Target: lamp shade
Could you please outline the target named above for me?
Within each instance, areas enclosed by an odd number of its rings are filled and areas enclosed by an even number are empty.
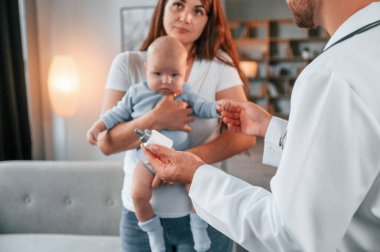
[[[66,117],[74,115],[77,107],[79,95],[79,75],[73,57],[66,55],[56,55],[53,59],[50,66],[48,78],[48,84],[49,96],[50,100],[53,110],[57,115]]]
[[[258,63],[255,61],[240,61],[239,65],[240,65],[241,70],[244,72],[247,77],[252,78],[257,76],[258,70]]]

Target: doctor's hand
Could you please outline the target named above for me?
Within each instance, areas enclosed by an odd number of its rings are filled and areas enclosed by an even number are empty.
[[[229,130],[236,132],[241,133],[252,136],[258,136],[265,137],[266,132],[270,121],[273,116],[263,108],[251,102],[242,102],[227,100],[224,104],[221,113],[223,120],[227,125]]]
[[[166,182],[178,182],[186,184],[191,184],[194,174],[199,167],[206,163],[194,154],[187,152],[177,151],[167,148],[163,146],[152,144],[150,150],[145,148],[142,143],[141,147],[145,155],[146,159],[150,166],[152,166],[155,171],[162,180]]]
[[[171,186],[175,184],[174,182],[170,182],[164,181],[159,177],[160,176],[156,174],[153,179],[151,183],[151,184],[152,189],[158,188],[160,186]]]

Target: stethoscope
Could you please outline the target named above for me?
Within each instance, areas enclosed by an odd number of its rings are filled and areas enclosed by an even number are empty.
[[[380,25],[380,20],[377,20],[362,27],[348,34],[337,41],[335,42],[331,45],[323,50],[323,51],[320,55],[322,54],[334,46],[355,36],[369,30],[374,28]],[[286,137],[287,133],[287,130],[286,130],[283,136],[280,137],[279,141],[279,145],[282,150],[284,147]]]

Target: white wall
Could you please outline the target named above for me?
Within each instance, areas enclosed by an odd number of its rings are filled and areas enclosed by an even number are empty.
[[[43,103],[43,123],[45,159],[91,160],[114,159],[121,159],[121,154],[105,158],[96,147],[90,146],[85,139],[86,131],[98,117],[104,92],[104,87],[110,65],[114,57],[121,51],[120,34],[120,11],[121,7],[136,5],[140,6],[150,4],[156,0],[106,0],[36,0],[37,22],[39,51],[40,77]],[[52,113],[47,96],[47,78],[49,65],[54,54],[71,54],[75,59],[79,69],[81,85],[79,106],[75,115],[70,118],[59,118]]]

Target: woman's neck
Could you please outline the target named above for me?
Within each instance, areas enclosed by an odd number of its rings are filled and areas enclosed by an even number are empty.
[[[194,44],[192,43],[188,44],[183,44],[188,54],[188,55],[192,55],[194,47]]]
[[[186,82],[188,81],[191,71],[195,58],[195,56],[193,55],[189,57],[188,56],[187,63],[187,67],[186,74],[185,78]]]
[[[195,58],[195,50],[193,42],[192,44],[184,45],[186,49],[188,54],[187,63],[186,77],[185,78],[186,82],[188,81],[191,71]]]

